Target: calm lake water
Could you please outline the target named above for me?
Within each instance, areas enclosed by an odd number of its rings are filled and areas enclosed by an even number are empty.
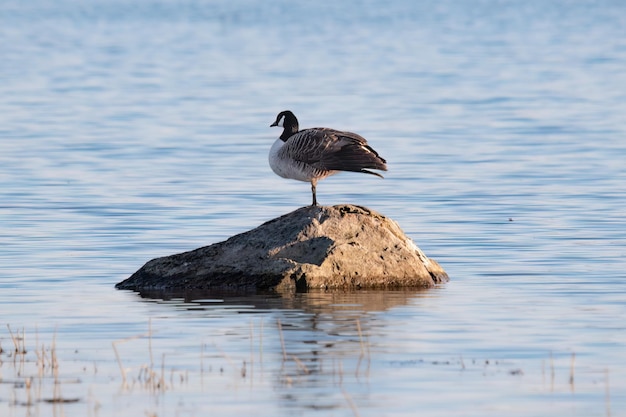
[[[211,415],[316,416],[626,416],[626,3],[619,1],[497,1],[347,0],[342,2],[153,0],[2,0],[0,8],[0,412],[4,416],[202,416]],[[390,162],[386,179],[343,173],[318,184],[320,204],[352,203],[367,206],[396,220],[424,251],[446,269],[452,281],[433,290],[298,294],[293,296],[216,294],[155,294],[145,298],[113,287],[151,259],[218,242],[311,202],[309,185],[276,177],[267,165],[267,152],[280,131],[268,128],[279,111],[293,109],[303,127],[326,126],[359,132]]]

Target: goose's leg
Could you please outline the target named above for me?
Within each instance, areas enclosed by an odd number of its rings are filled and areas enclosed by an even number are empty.
[[[312,198],[313,196],[312,206],[317,206],[316,192],[316,188],[317,180],[313,179],[311,182]]]

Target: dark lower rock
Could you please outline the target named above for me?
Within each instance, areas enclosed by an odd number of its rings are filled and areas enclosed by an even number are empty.
[[[304,207],[263,224],[255,229],[234,236],[225,241],[191,251],[151,260],[129,278],[117,284],[115,288],[137,290],[245,289],[291,291],[318,288],[327,289],[430,287],[448,280],[448,276],[438,263],[428,258],[402,231],[395,221],[366,208],[352,205],[340,205],[332,207],[321,206]]]

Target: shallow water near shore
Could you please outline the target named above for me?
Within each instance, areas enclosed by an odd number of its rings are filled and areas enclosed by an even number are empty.
[[[4,416],[200,416],[207,415],[396,416],[422,414],[436,416],[616,416],[626,413],[626,124],[626,7],[620,2],[395,1],[382,6],[370,1],[337,3],[186,1],[8,1],[0,4],[0,270],[0,414]],[[311,202],[309,185],[277,178],[267,164],[267,152],[280,132],[268,126],[285,108],[295,111],[302,127],[327,126],[361,133],[390,164],[384,180],[346,172],[319,183],[317,200],[326,205],[348,203],[366,206],[395,220],[427,255],[442,264],[452,280],[432,290],[320,292],[287,295],[210,293],[140,294],[113,289],[150,259],[216,243]]]

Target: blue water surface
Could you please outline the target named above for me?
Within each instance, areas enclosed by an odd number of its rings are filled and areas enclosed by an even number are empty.
[[[617,416],[626,412],[626,5],[622,1],[492,0],[347,1],[99,0],[4,0],[0,5],[0,318],[0,414],[15,416],[260,415],[283,416],[440,416]],[[150,259],[218,242],[311,202],[309,185],[276,177],[267,165],[267,152],[280,131],[269,128],[279,111],[293,109],[302,127],[327,126],[361,133],[389,163],[385,180],[345,172],[318,184],[318,199],[323,205],[361,204],[393,218],[422,249],[445,268],[452,281],[433,290],[308,293],[289,296],[217,294],[153,294],[147,298],[113,288]]]

